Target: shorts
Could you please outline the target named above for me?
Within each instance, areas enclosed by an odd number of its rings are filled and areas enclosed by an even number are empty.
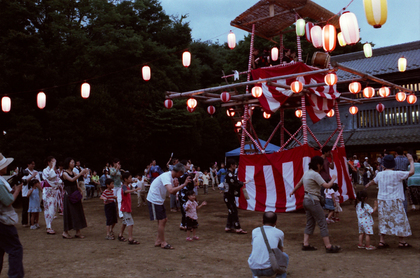
[[[187,224],[187,230],[193,231],[191,230],[196,229],[198,228],[198,224],[197,220],[191,218],[187,216],[186,218]]]
[[[324,209],[328,210],[333,211],[335,210],[334,203],[333,199],[329,198],[327,198],[325,199],[326,203],[324,207]]]
[[[151,221],[156,220],[162,220],[167,218],[166,213],[166,211],[164,205],[160,205],[154,204],[148,201],[148,205],[150,218]]]
[[[106,225],[109,226],[110,226],[118,222],[116,206],[115,202],[113,202],[111,203],[105,204],[104,208],[105,212],[106,220]]]
[[[134,223],[131,213],[127,212],[122,212],[123,216],[123,220],[122,221],[123,225],[129,226],[133,226],[134,224]]]

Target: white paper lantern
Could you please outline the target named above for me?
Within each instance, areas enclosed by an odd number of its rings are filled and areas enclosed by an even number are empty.
[[[89,97],[90,95],[90,85],[86,82],[81,85],[81,94],[82,98],[86,98],[85,99]]]
[[[39,92],[37,96],[37,105],[39,109],[41,109],[45,108],[46,104],[46,94],[43,92]]]

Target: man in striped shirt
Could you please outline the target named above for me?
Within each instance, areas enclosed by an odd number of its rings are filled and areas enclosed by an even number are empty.
[[[405,155],[404,157],[404,152],[401,146],[398,146],[396,149],[397,155],[394,160],[395,160],[395,166],[394,170],[397,171],[408,171],[409,162],[407,157]],[[407,179],[406,179],[404,180],[403,181],[404,196],[404,200],[403,202],[405,211],[407,212],[407,199],[406,195],[407,187]]]

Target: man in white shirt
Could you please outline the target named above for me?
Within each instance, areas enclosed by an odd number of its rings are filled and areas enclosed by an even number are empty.
[[[272,276],[276,274],[273,270],[270,263],[268,250],[261,232],[261,228],[259,227],[252,230],[252,251],[248,261],[249,266],[252,272],[255,277],[268,276]],[[271,249],[278,247],[283,253],[284,233],[280,230],[276,228],[277,216],[275,212],[269,211],[264,213],[263,218],[263,227]],[[286,278],[287,272],[282,274],[277,274],[276,277]],[[288,258],[287,254],[284,255]]]
[[[164,249],[174,249],[171,245],[166,242],[164,236],[164,231],[167,220],[166,211],[164,206],[164,202],[166,198],[167,193],[174,194],[184,188],[191,180],[190,176],[186,179],[185,183],[175,188],[173,183],[175,178],[179,178],[183,175],[185,171],[185,166],[181,163],[179,163],[174,166],[172,170],[164,173],[160,175],[155,178],[150,186],[147,198],[150,216],[150,220],[158,220],[158,234],[157,238],[155,242],[155,247],[159,246]]]
[[[27,162],[27,167],[24,171],[24,175],[22,178],[23,182],[24,180],[24,184],[22,187],[22,225],[25,227],[29,227],[29,223],[30,215],[28,212],[29,202],[29,198],[27,195],[29,190],[28,186],[29,182],[33,179],[36,179],[40,181],[40,177],[39,173],[35,170],[34,171],[35,165],[35,163],[33,159],[29,159]]]

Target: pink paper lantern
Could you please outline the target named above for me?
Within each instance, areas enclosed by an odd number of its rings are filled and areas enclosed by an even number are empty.
[[[355,44],[359,41],[360,37],[359,30],[358,22],[355,14],[347,11],[343,13],[340,17],[339,22],[340,28],[343,35],[344,39],[347,44],[347,45],[351,45]]]
[[[229,102],[231,98],[230,94],[227,92],[222,92],[220,96],[221,101],[224,102]]]
[[[322,40],[322,30],[320,26],[314,25],[316,26],[313,26],[310,32],[311,34],[311,39],[312,43],[315,48],[321,48],[323,47]]]

